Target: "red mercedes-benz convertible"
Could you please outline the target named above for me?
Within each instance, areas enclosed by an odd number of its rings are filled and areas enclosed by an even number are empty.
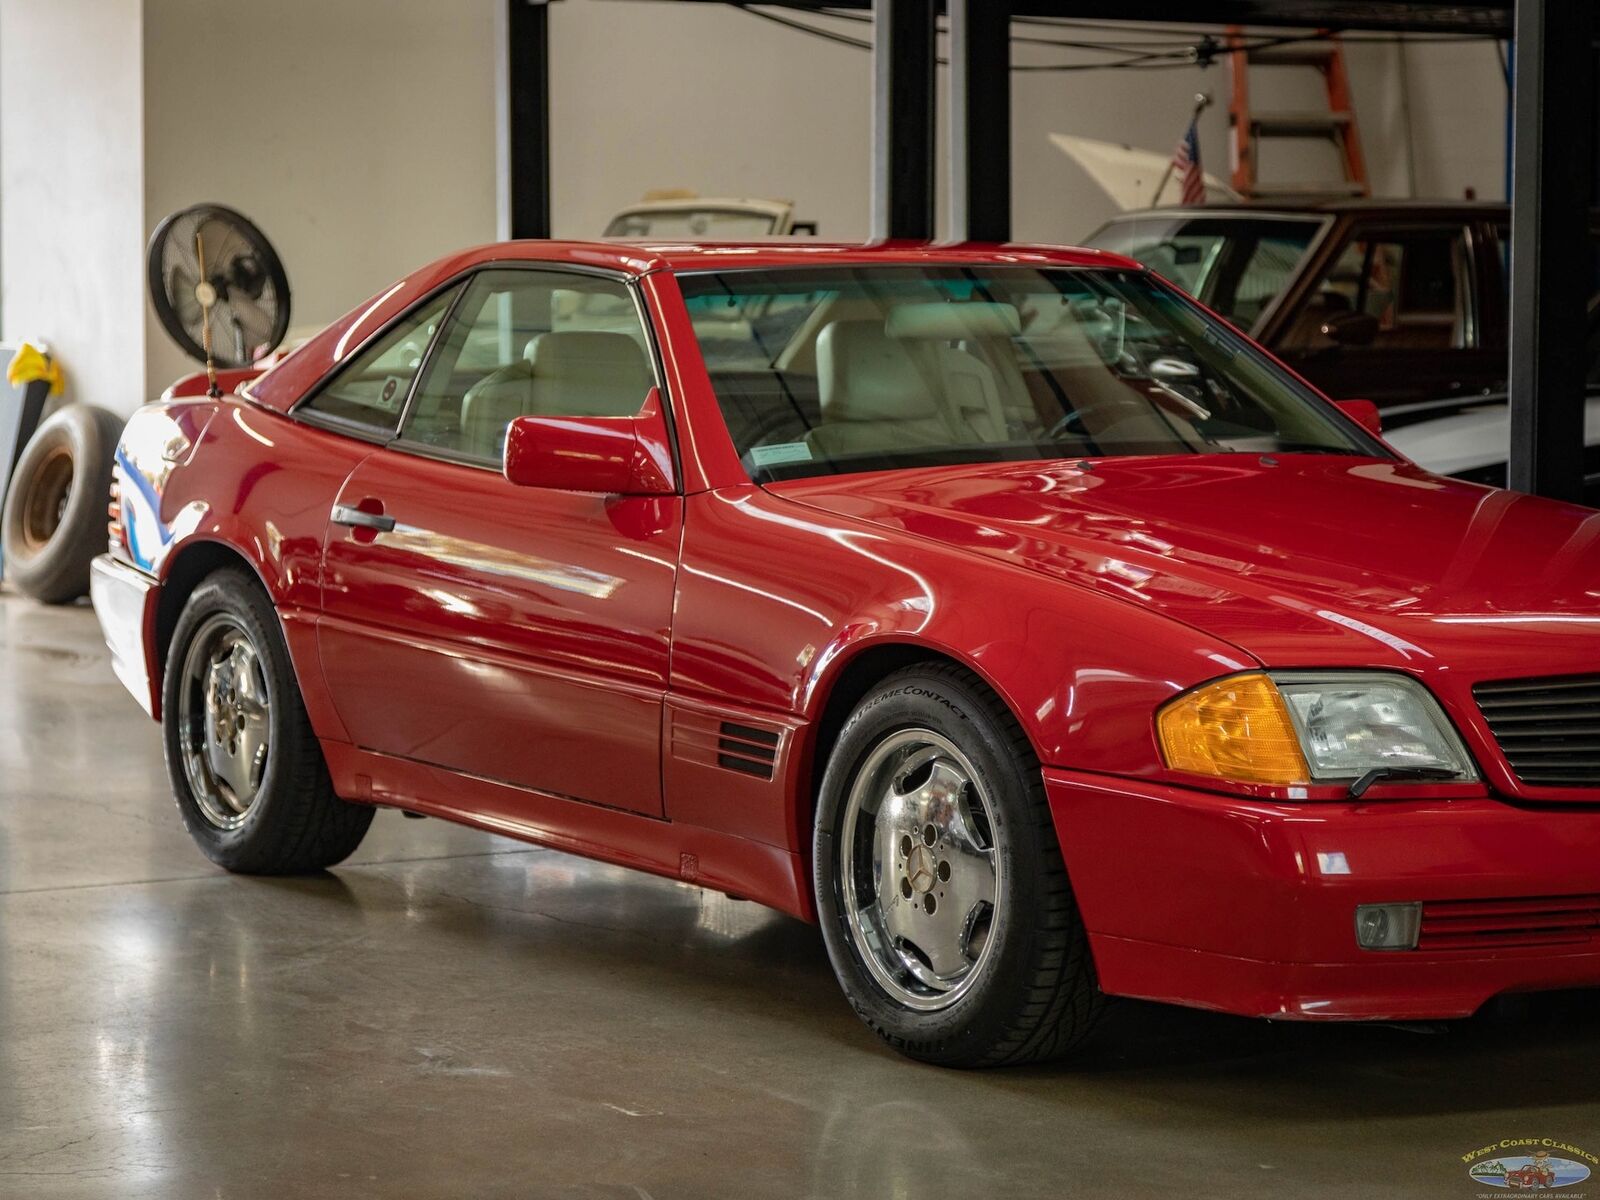
[[[842,987],[865,1022],[907,1055],[953,1065],[1048,1058],[1079,1042],[1109,994],[1280,1018],[1435,1018],[1467,1015],[1500,992],[1600,984],[1600,513],[1427,475],[1225,323],[1127,259],[1050,248],[513,243],[459,253],[398,283],[229,396],[173,395],[135,415],[119,448],[110,553],[95,564],[94,600],[122,680],[163,727],[172,785],[186,826],[207,856],[236,872],[314,871],[350,854],[379,804],[444,818],[747,897],[820,924]]]

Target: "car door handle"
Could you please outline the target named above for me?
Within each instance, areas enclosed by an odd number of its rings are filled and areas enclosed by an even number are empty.
[[[333,524],[366,528],[387,532],[395,528],[396,523],[394,518],[383,514],[369,512],[350,505],[334,505],[329,518]]]

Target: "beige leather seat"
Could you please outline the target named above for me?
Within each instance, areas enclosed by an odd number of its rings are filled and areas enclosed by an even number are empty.
[[[816,349],[821,421],[805,438],[817,456],[834,457],[911,448],[961,444],[971,439],[958,434],[946,417],[936,375],[929,366],[918,362],[907,341],[888,337],[880,320],[840,320],[826,325],[818,336]]]
[[[462,401],[462,433],[467,451],[492,458],[501,455],[506,426],[518,416],[627,416],[639,412],[654,378],[639,343],[628,334],[608,331],[560,331],[537,335],[526,344],[522,361],[497,368],[467,391]]]
[[[994,337],[982,337],[965,340],[960,348],[988,368],[994,380],[1000,408],[1000,424],[1005,431],[1005,441],[1018,436],[1025,437],[1040,424],[1039,411],[1019,364],[1017,351],[1010,338]]]
[[[1007,386],[1021,387],[1023,402],[1027,392],[1018,372],[1015,382],[1000,375],[973,345],[987,341],[1005,344],[1021,330],[1020,314],[1014,305],[988,302],[902,304],[890,310],[885,322],[885,332],[890,338],[911,342],[913,351],[925,362],[941,390],[946,417],[968,442],[999,442],[1008,439]]]
[[[1006,439],[1006,423],[995,373],[982,359],[963,347],[936,342],[929,345],[926,354],[933,363],[943,384],[948,417],[969,436],[964,440],[986,443],[1000,442]]]
[[[537,338],[527,341],[522,360],[496,368],[467,390],[462,400],[460,418],[462,449],[473,454],[492,458],[501,455],[505,428],[513,418],[532,412],[533,391],[531,354]]]

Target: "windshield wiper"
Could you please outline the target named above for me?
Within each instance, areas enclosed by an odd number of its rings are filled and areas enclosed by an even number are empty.
[[[1363,775],[1351,785],[1348,794],[1350,799],[1361,799],[1370,787],[1379,782],[1402,782],[1447,781],[1459,779],[1458,772],[1447,768],[1390,766],[1374,768]]]

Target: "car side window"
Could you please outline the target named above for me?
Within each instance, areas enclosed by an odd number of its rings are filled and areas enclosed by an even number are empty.
[[[1293,278],[1306,249],[1307,236],[1303,231],[1293,230],[1280,236],[1262,236],[1249,251],[1248,257],[1239,265],[1237,280],[1233,283],[1231,300],[1226,307],[1229,318],[1241,329],[1249,331]]]
[[[551,270],[489,269],[474,276],[424,373],[402,433],[402,441],[486,463],[499,463],[508,425],[519,416],[624,416],[638,414],[655,379],[639,310],[627,285],[612,278]]]
[[[459,289],[459,285],[444,292],[399,321],[343,367],[322,389],[301,405],[301,409],[382,433],[393,433],[398,425],[405,400],[426,352]]]
[[[1315,291],[1281,344],[1291,350],[1327,349],[1338,342],[1378,350],[1459,350],[1476,348],[1479,336],[1473,318],[1470,244],[1464,226],[1449,225],[1354,236],[1317,283]],[[1337,339],[1329,330],[1344,327]]]

